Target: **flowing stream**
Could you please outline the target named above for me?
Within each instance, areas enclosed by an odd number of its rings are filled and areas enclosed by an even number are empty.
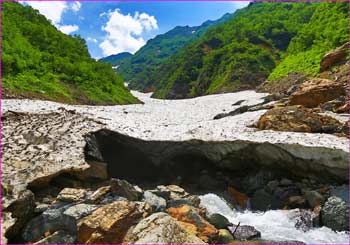
[[[207,209],[209,213],[218,213],[225,216],[231,223],[236,224],[241,221],[241,225],[251,225],[261,232],[261,238],[265,240],[282,241],[298,241],[310,244],[349,244],[349,234],[345,232],[335,232],[326,227],[314,228],[306,232],[296,228],[295,227],[296,220],[292,218],[293,214],[293,210],[272,210],[265,212],[259,212],[245,211],[241,212],[231,209],[229,205],[221,198],[214,194],[207,194],[200,197],[201,201],[201,205]]]

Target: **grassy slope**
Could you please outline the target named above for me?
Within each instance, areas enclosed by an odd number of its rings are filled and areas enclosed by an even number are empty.
[[[214,93],[233,91],[240,89],[253,88],[258,84],[266,79],[284,55],[291,39],[296,36],[298,31],[308,22],[319,3],[254,3],[245,8],[238,11],[230,21],[209,30],[200,40],[187,46],[180,52],[168,59],[167,63],[161,66],[158,71],[158,78],[161,85],[153,96],[159,98],[182,98]]]
[[[46,18],[30,7],[25,7],[18,3],[8,3],[2,3],[3,13],[3,55],[2,59],[3,71],[3,86],[5,93],[27,97],[46,99],[69,103],[106,104],[122,104],[137,103],[138,101],[124,86],[121,78],[117,76],[111,67],[111,65],[99,63],[90,57],[84,40],[77,36],[72,37],[64,34],[57,30]]]
[[[323,56],[329,51],[343,44],[349,40],[348,31],[348,3],[322,3],[316,10],[309,23],[305,25],[295,38],[293,38],[288,48],[286,57],[273,71],[269,76],[269,80],[273,81],[285,76],[291,72],[297,72],[315,76],[319,73],[320,67],[320,62]]]

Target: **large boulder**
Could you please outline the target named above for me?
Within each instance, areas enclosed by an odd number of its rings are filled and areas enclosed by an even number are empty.
[[[204,242],[200,239],[194,235],[188,232],[174,219],[166,213],[155,213],[150,216],[140,221],[128,234],[123,243],[134,244],[204,244]]]
[[[341,46],[331,51],[325,55],[324,56],[321,61],[320,66],[320,71],[322,72],[326,70],[332,66],[345,59],[349,53],[349,41]]]
[[[148,204],[141,202],[115,201],[96,210],[91,214],[80,221],[78,225],[78,243],[121,243],[129,228],[140,220],[151,214],[151,208]]]
[[[180,222],[181,226],[183,226],[186,230],[195,235],[205,242],[210,243],[215,243],[218,237],[218,231],[216,228],[203,218],[199,209],[192,207],[188,205],[183,205],[179,207],[167,209],[168,214]]]
[[[263,115],[262,115],[257,123],[257,127],[262,130],[267,130],[286,131],[297,132],[320,133],[343,133],[343,124],[337,120],[329,116],[324,115],[320,115],[314,112],[310,109],[299,106],[288,106],[281,108],[275,108],[268,111]]]
[[[325,79],[315,78],[306,82],[305,82],[298,87],[295,92],[290,95],[289,100],[289,105],[301,105],[305,107],[311,108],[316,107],[325,102],[333,100],[343,95],[346,95],[346,90],[342,83],[336,81]]]
[[[349,224],[348,209],[345,202],[340,198],[335,196],[331,196],[326,202],[321,211],[322,223],[326,226],[336,231],[348,231],[349,229]]]

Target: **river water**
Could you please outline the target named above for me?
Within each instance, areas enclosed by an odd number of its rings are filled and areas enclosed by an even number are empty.
[[[335,232],[326,227],[314,228],[306,232],[295,228],[296,220],[292,218],[294,210],[272,210],[265,212],[259,212],[245,211],[241,212],[231,209],[229,205],[221,198],[214,194],[207,194],[200,197],[201,201],[201,205],[207,209],[209,213],[218,213],[225,216],[231,223],[236,224],[241,221],[241,225],[251,225],[261,232],[261,238],[265,240],[284,241],[289,241],[287,240],[295,241],[295,240],[310,244],[349,244],[349,235],[345,232]]]

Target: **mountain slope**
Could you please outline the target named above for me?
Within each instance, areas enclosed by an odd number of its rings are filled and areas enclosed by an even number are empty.
[[[69,36],[64,34],[59,31],[42,15],[37,11],[28,6],[25,7],[18,3],[10,2],[2,3],[3,13],[3,52],[2,56],[3,74],[3,80],[4,96],[26,97],[46,99],[70,103],[103,104],[125,104],[139,102],[124,86],[121,78],[117,76],[111,67],[111,65],[99,63],[90,57],[84,40],[78,36]]]
[[[100,62],[112,64],[114,66],[118,66],[124,63],[126,59],[132,57],[132,54],[127,52],[123,52],[116,55],[112,55],[99,59]]]
[[[206,21],[200,26],[193,27],[185,26],[184,27],[178,26],[164,34],[156,36],[155,38],[148,41],[146,45],[137,52],[129,59],[123,60],[125,61],[118,69],[118,73],[128,82],[130,87],[134,89],[146,91],[158,86],[158,81],[154,79],[156,73],[157,67],[165,62],[167,58],[183,47],[188,43],[201,37],[209,28],[218,24],[223,23],[232,18],[232,14],[227,13],[219,19],[215,21]]]
[[[236,12],[231,20],[210,30],[199,40],[185,47],[182,51],[168,59],[168,62],[159,68],[157,78],[161,84],[153,96],[159,98],[184,98],[207,94],[225,92],[253,88],[258,84],[264,81],[284,55],[291,39],[296,36],[297,32],[308,22],[319,3],[251,3],[249,6]]]
[[[303,73],[307,75],[317,75],[320,70],[320,62],[325,53],[343,44],[349,40],[348,29],[348,12],[349,4],[345,3],[322,3],[316,10],[308,24],[303,27],[296,37],[292,39],[289,45],[286,58],[277,66],[269,76],[269,80],[276,80],[287,75],[289,72],[296,72]]]

